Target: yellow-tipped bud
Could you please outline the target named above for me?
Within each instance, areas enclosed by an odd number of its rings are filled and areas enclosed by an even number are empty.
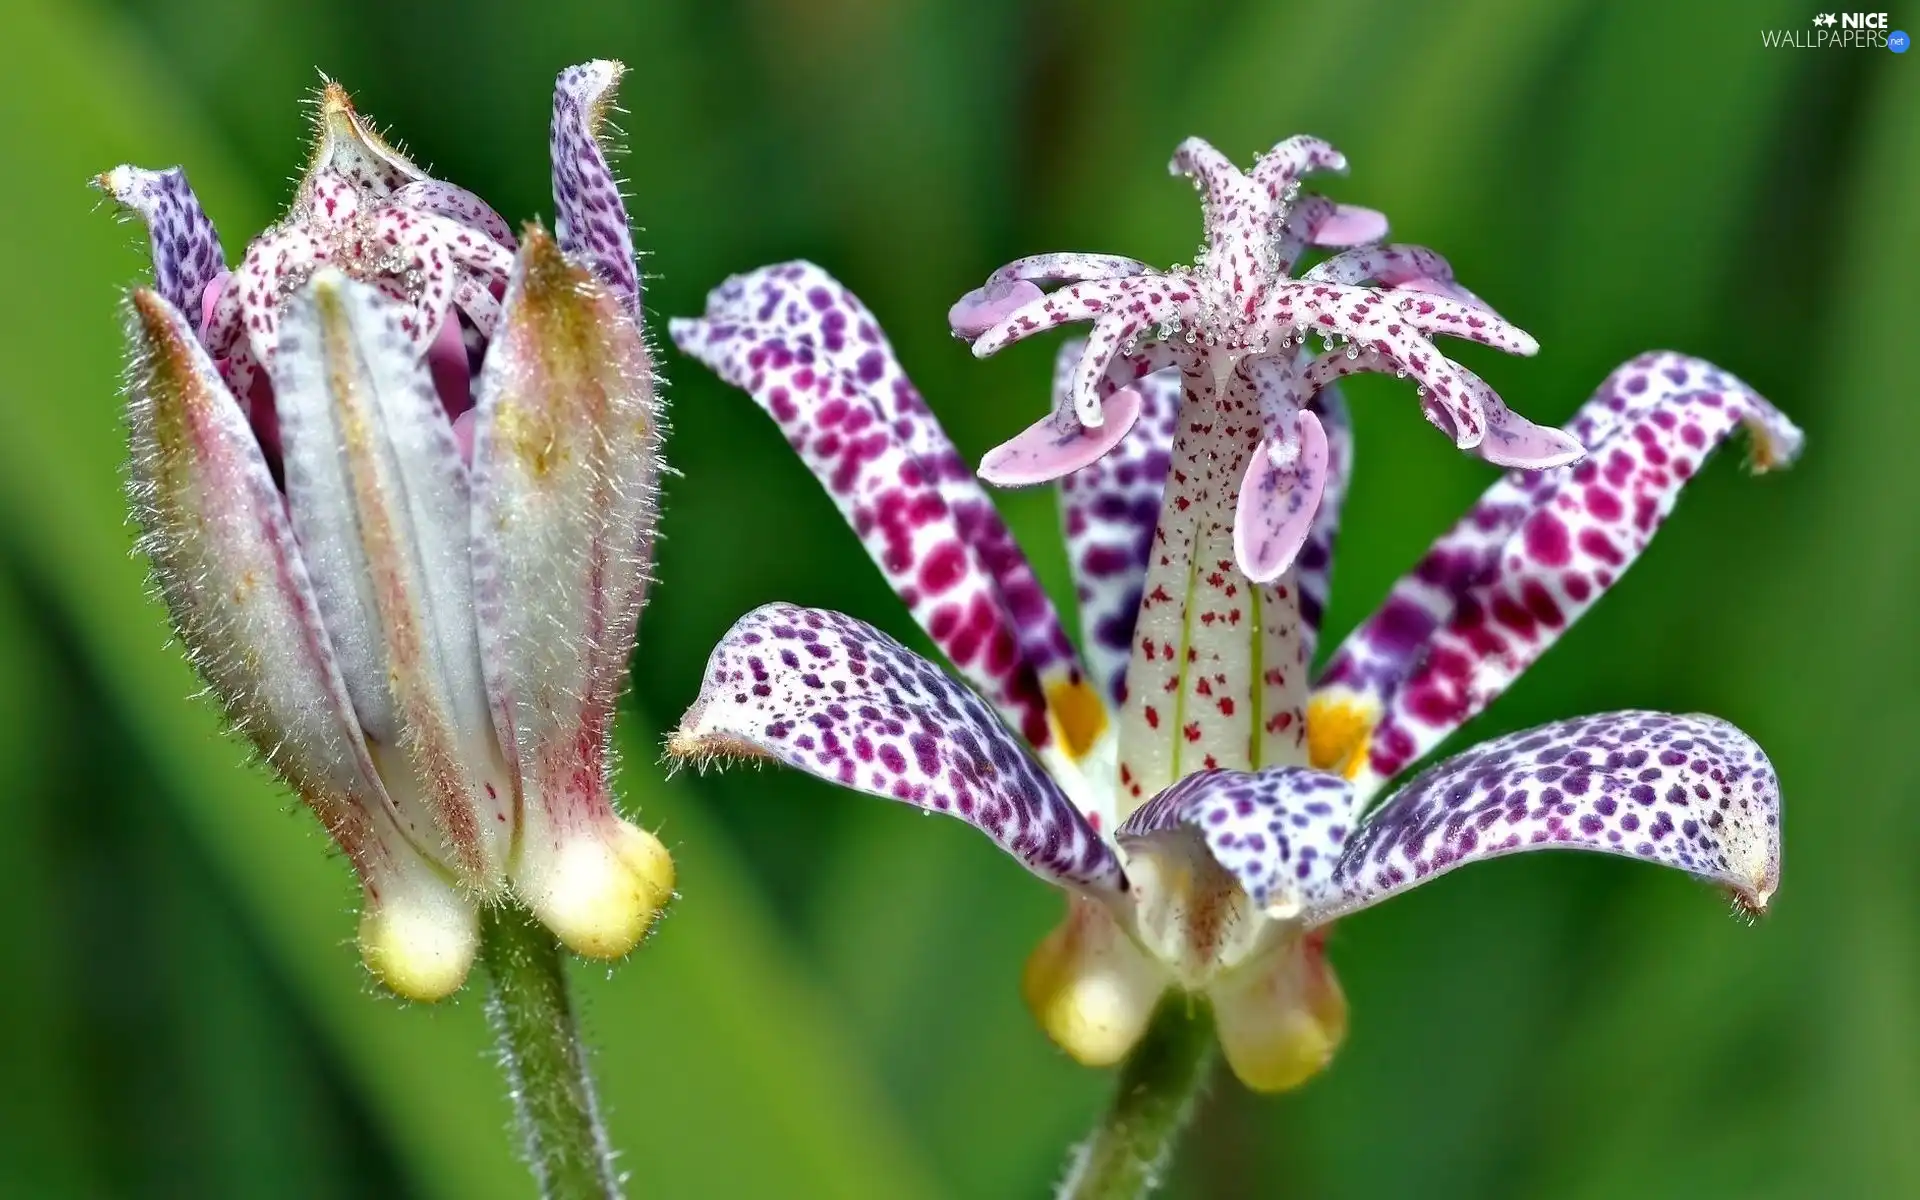
[[[1310,935],[1290,942],[1209,988],[1224,1056],[1237,1077],[1251,1090],[1272,1093],[1298,1088],[1323,1070],[1344,1040],[1347,1028],[1347,1005],[1337,980],[1325,961],[1318,939]]]
[[[1022,977],[1022,994],[1039,1025],[1062,1050],[1084,1066],[1101,1067],[1117,1063],[1138,1043],[1169,981],[1164,970],[1145,956],[1100,903],[1083,897],[1074,897],[1066,920],[1046,937],[1029,958]]]
[[[573,836],[546,854],[530,854],[515,873],[516,889],[525,903],[566,947],[583,956],[602,959],[620,958],[635,948],[674,894],[675,870],[669,853],[657,837],[626,822],[613,819],[593,833]]]

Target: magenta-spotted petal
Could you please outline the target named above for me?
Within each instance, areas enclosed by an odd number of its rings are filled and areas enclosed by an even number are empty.
[[[1165,483],[1182,392],[1178,373],[1164,370],[1144,376],[1132,385],[1140,397],[1140,411],[1131,433],[1106,456],[1061,479],[1058,485],[1069,561],[1073,574],[1080,614],[1082,651],[1091,680],[1116,708],[1125,702],[1127,663]],[[1056,361],[1054,395],[1056,406],[1069,394],[1071,373],[1081,354],[1080,342],[1063,343]]]
[[[1615,371],[1567,427],[1590,451],[1580,463],[1540,472],[1512,472],[1496,484],[1394,589],[1379,611],[1350,636],[1330,662],[1316,691],[1315,705],[1345,708],[1355,730],[1368,730],[1362,762],[1351,764],[1359,790],[1368,795],[1493,701],[1612,585],[1647,545],[1684,487],[1714,448],[1743,426],[1752,434],[1756,470],[1786,464],[1797,454],[1802,435],[1786,418],[1744,384],[1703,360],[1659,352],[1636,359]]]
[[[1269,194],[1271,187],[1241,171],[1225,155],[1200,138],[1191,137],[1176,147],[1169,171],[1190,177],[1203,197],[1203,220],[1207,245],[1204,265],[1196,263],[1195,273],[1206,282],[1212,306],[1241,317],[1251,312],[1275,274],[1274,252],[1282,201]]]
[[[1339,859],[1333,894],[1305,916],[1312,925],[1324,923],[1380,901],[1463,864],[1532,849],[1580,849],[1616,854],[1679,869],[1728,889],[1743,909],[1763,912],[1779,881],[1781,797],[1778,780],[1762,748],[1730,723],[1711,716],[1622,711],[1555,723],[1491,741],[1426,770],[1367,816]]]
[[[596,60],[562,70],[556,81],[550,132],[550,148],[557,243],[568,256],[589,263],[638,317],[641,288],[634,246],[619,183],[608,163],[605,140],[606,121],[624,66],[611,60]]]
[[[841,786],[960,818],[983,832],[1038,876],[1066,887],[1111,891],[1125,887],[1118,860],[1069,799],[976,694],[878,629],[843,614],[773,603],[743,616],[713,650],[699,694],[668,746],[677,758],[696,761],[733,756],[770,757]]]
[[[1122,845],[1185,827],[1199,832],[1217,863],[1233,875],[1255,904],[1277,917],[1290,918],[1305,908],[1325,905],[1336,865],[1355,822],[1354,799],[1350,786],[1340,776],[1300,767],[1277,767],[1254,772],[1211,770],[1186,776],[1137,809],[1117,832]]]
[[[155,171],[123,165],[96,178],[95,184],[146,224],[149,237],[155,291],[179,312],[197,317],[206,287],[227,267],[214,225],[200,206],[181,167]]]
[[[1145,273],[1151,269],[1145,263],[1115,255],[1062,252],[1031,256],[1011,262],[990,276],[982,286],[965,294],[949,309],[949,324],[956,337],[973,340],[1043,294],[1039,283],[1072,283],[1095,279],[1118,278]]]
[[[789,263],[734,277],[710,293],[705,317],[672,322],[675,344],[751,395],[775,421],[834,500],[914,616],[952,662],[1037,749],[1052,741],[1045,688],[1079,681],[1079,666],[1057,616],[1004,523],[901,368],[871,312],[836,280],[812,263]]]
[[[426,179],[400,186],[393,194],[392,201],[396,206],[423,211],[458,222],[487,239],[511,250],[517,248],[516,240],[507,222],[487,203],[471,191],[440,180]]]

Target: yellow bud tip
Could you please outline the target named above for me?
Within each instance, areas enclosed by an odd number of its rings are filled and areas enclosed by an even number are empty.
[[[1267,1093],[1286,1091],[1303,1085],[1324,1070],[1345,1039],[1349,1013],[1341,987],[1326,962],[1318,935],[1312,935],[1278,947],[1263,961],[1252,963],[1209,989],[1224,1055],[1237,1078],[1251,1090]]]
[[[446,898],[435,903],[369,905],[360,918],[359,942],[364,964],[386,988],[404,999],[430,1003],[448,997],[463,986],[478,947],[478,915],[474,907],[448,893]]]
[[[1104,703],[1091,684],[1082,677],[1050,681],[1044,688],[1049,713],[1059,738],[1075,762],[1083,760],[1109,725]]]
[[[1028,959],[1021,981],[1021,993],[1037,1023],[1055,1044],[1081,1065],[1098,1068],[1112,1065],[1123,1059],[1140,1039],[1167,985],[1165,978],[1096,902],[1075,898],[1067,920],[1048,935]]]
[[[541,862],[538,871],[516,881],[524,901],[565,946],[586,958],[612,959],[624,956],[636,947],[673,896],[675,872],[670,854],[657,837],[623,821],[614,821],[595,833],[574,835]]]

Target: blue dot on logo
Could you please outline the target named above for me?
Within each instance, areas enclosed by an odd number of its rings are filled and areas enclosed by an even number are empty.
[[[1888,34],[1887,41],[1888,47],[1897,54],[1906,52],[1910,45],[1910,37],[1905,31],[1894,31]]]

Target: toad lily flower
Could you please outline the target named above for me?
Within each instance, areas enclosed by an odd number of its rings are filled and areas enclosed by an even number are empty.
[[[1747,909],[1763,909],[1778,882],[1778,782],[1758,746],[1713,717],[1625,712],[1566,721],[1498,739],[1433,767],[1369,809],[1389,778],[1487,705],[1612,583],[1645,545],[1702,459],[1740,424],[1752,430],[1763,467],[1792,457],[1799,433],[1749,389],[1698,360],[1658,354],[1622,367],[1566,430],[1590,454],[1579,465],[1506,475],[1340,650],[1319,689],[1307,677],[1352,449],[1336,390],[1321,385],[1306,402],[1327,434],[1329,472],[1307,550],[1277,584],[1253,584],[1223,548],[1233,475],[1210,371],[1137,376],[1133,434],[1060,484],[1086,639],[1084,669],[1017,546],[898,364],[869,310],[818,267],[796,262],[733,278],[711,294],[704,318],[673,322],[675,343],[751,394],[819,477],[914,616],[967,682],[956,680],[872,626],[842,614],[772,603],[741,618],[712,652],[701,691],[668,746],[682,760],[767,756],[840,785],[963,819],[1070,898],[1067,919],[1030,958],[1022,988],[1042,1027],[1076,1060],[1100,1066],[1125,1056],[1169,987],[1210,1000],[1229,1065],[1248,1086],[1273,1091],[1298,1085],[1323,1067],[1345,1033],[1346,1003],[1322,953],[1327,924],[1463,864],[1532,848],[1583,848],[1678,867],[1728,889]],[[1083,347],[1061,353],[1054,400],[1071,405]]]
[[[133,292],[129,308],[132,494],[146,552],[186,649],[235,724],[316,814],[353,865],[365,892],[359,939],[367,966],[397,994],[430,1000],[458,988],[476,951],[478,907],[515,893],[574,951],[606,958],[630,951],[672,892],[672,864],[658,841],[614,813],[608,782],[609,729],[634,642],[650,556],[660,425],[626,214],[597,136],[619,66],[602,61],[564,71],[556,87],[551,137],[557,233],[529,225],[519,240],[480,198],[426,174],[372,131],[333,83],[320,95],[317,150],[286,219],[254,240],[234,272],[182,172],[118,167],[97,182],[148,225],[155,282]]]
[[[1181,143],[1170,165],[1203,195],[1205,243],[1192,266],[1159,271],[1133,259],[1093,254],[1045,254],[1011,262],[953,306],[949,321],[979,357],[1068,321],[1093,320],[1088,343],[1051,415],[986,457],[981,474],[992,483],[1025,484],[1055,479],[1107,453],[1127,433],[1142,409],[1135,381],[1151,371],[1177,365],[1190,393],[1219,408],[1229,424],[1208,437],[1234,439],[1237,425],[1257,434],[1258,451],[1240,456],[1233,549],[1241,572],[1258,584],[1280,579],[1304,543],[1328,480],[1329,438],[1309,400],[1322,386],[1351,373],[1388,370],[1414,378],[1424,414],[1458,444],[1501,466],[1542,469],[1578,459],[1582,448],[1562,431],[1543,428],[1511,412],[1479,376],[1442,355],[1427,339],[1443,333],[1531,356],[1538,344],[1454,281],[1449,263],[1429,249],[1361,244],[1385,235],[1385,217],[1299,193],[1306,173],[1346,170],[1346,158],[1317,137],[1297,136],[1278,143],[1247,175],[1198,137]],[[1308,249],[1345,247],[1297,279],[1290,277]],[[1304,353],[1311,337],[1323,338],[1323,354]],[[1045,295],[1035,281],[1069,285]]]

